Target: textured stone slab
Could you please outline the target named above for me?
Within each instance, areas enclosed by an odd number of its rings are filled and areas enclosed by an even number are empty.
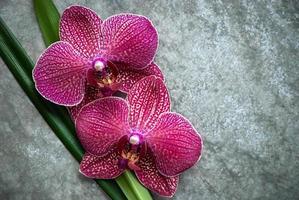
[[[250,1],[154,1],[102,1],[91,0],[85,1],[55,0],[60,12],[73,3],[85,5],[95,10],[104,18],[120,12],[132,12],[148,16],[156,26],[160,35],[160,45],[156,60],[165,74],[168,87],[172,96],[172,110],[186,115],[202,134],[205,144],[202,159],[200,163],[182,175],[179,187],[174,199],[212,199],[251,199],[296,199],[299,195],[299,156],[299,61],[299,32],[298,15],[299,5],[294,1],[274,1],[270,3]],[[104,195],[95,184],[78,174],[78,165],[51,131],[14,80],[4,64],[0,61],[0,159],[0,199],[106,199]],[[34,15],[31,1],[0,0],[0,13],[34,60],[39,56],[44,47]]]

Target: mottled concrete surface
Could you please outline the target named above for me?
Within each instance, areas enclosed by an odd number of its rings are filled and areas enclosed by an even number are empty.
[[[201,162],[182,175],[179,187],[174,199],[205,199],[209,200],[222,199],[232,200],[236,199],[286,199],[290,200],[299,198],[299,82],[299,8],[298,1],[236,1],[232,0],[224,1],[124,1],[117,0],[111,1],[85,1],[55,0],[60,11],[75,2],[93,8],[104,18],[119,12],[132,12],[145,15],[152,19],[160,35],[160,45],[156,60],[166,75],[166,80],[172,96],[173,110],[187,116],[203,136],[205,145]],[[92,181],[87,180],[78,173],[78,165],[55,136],[29,101],[1,60],[0,62],[0,173],[0,199],[103,199],[107,198]],[[43,51],[44,47],[34,15],[31,1],[0,0],[0,13],[34,60]]]

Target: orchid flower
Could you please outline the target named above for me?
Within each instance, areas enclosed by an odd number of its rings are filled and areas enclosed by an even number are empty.
[[[33,72],[33,76],[36,86],[36,88],[43,97],[56,104],[67,106],[75,106],[84,101],[79,108],[86,103],[99,97],[110,95],[117,90],[127,92],[135,82],[148,75],[155,75],[164,78],[158,66],[152,62],[156,52],[158,44],[158,37],[157,32],[152,23],[146,17],[132,14],[121,14],[112,16],[103,21],[100,18],[95,12],[87,8],[80,6],[71,6],[63,12],[60,23],[60,40],[48,47],[38,60]],[[75,109],[76,113],[81,109]]]
[[[107,97],[96,100],[88,104],[82,108],[76,120],[76,128],[78,137],[86,152],[80,164],[80,172],[89,178],[110,179],[115,178],[122,174],[126,169],[133,170],[140,181],[144,186],[160,195],[170,197],[175,193],[179,179],[178,175],[195,164],[201,156],[202,140],[200,136],[188,120],[180,114],[170,112],[170,101],[169,94],[165,85],[161,79],[155,76],[148,76],[137,82],[128,93],[127,100],[116,97]]]

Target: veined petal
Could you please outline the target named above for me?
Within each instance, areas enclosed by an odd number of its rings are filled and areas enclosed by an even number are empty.
[[[136,83],[128,93],[128,100],[130,107],[130,123],[132,127],[142,131],[142,130],[146,131],[152,128],[156,122],[160,114],[164,112],[168,112],[170,109],[170,99],[168,91],[165,85],[161,79],[154,76],[147,76]]]
[[[163,74],[160,69],[155,63],[152,63],[143,69],[135,69],[130,67],[123,64],[119,64],[117,65],[118,67],[119,73],[117,77],[116,82],[119,83],[119,90],[121,90],[124,92],[129,92],[129,91],[133,86],[134,84],[143,78],[147,76],[154,75],[164,80],[164,78]]]
[[[99,46],[100,28],[102,21],[96,13],[90,9],[85,7],[79,6],[71,6],[65,10],[62,15],[60,23],[60,38],[62,41],[66,41],[70,43],[75,49],[83,55],[88,58],[95,56],[99,51]]]
[[[88,68],[87,65],[87,61],[83,58],[75,51],[71,45],[65,42],[57,42],[48,47],[38,60],[36,65],[33,71],[33,77],[35,82],[36,88],[42,96],[52,102],[60,105],[69,106],[73,106],[78,104],[82,101],[85,92],[86,72]]]
[[[193,166],[199,159],[201,154],[202,146],[202,140],[200,136],[188,120],[182,116],[176,113],[169,113],[171,112],[161,114],[155,127],[151,131],[146,134],[146,140],[152,150],[154,155],[155,155],[157,168],[163,175],[170,176],[175,176],[179,174],[185,170]]]
[[[116,148],[112,148],[105,156],[101,156],[101,157],[93,155],[89,153],[85,153],[85,154],[80,164],[80,172],[85,176],[90,178],[105,179],[113,179],[119,176],[124,170],[125,169],[120,169],[118,166],[118,159],[120,155],[119,154]]]
[[[157,49],[158,43],[158,35],[156,30],[153,25],[146,17],[138,15],[130,14],[121,14],[110,17],[104,21],[101,28],[102,36],[100,42],[101,49],[106,58],[112,61],[121,62],[128,64],[135,68],[143,68],[150,64],[153,59]]]
[[[76,122],[76,128],[78,137],[85,150],[90,153],[99,156],[104,156],[109,150],[122,136],[127,134],[129,129],[128,120],[128,106],[125,100],[117,97],[107,97],[92,102],[83,107],[77,117]]]
[[[179,177],[180,176],[171,177],[167,177],[160,174],[155,165],[154,156],[153,158],[152,152],[148,151],[148,152],[145,157],[144,157],[138,162],[138,166],[140,170],[135,171],[137,177],[142,184],[149,189],[154,192],[162,196],[168,197],[172,197],[174,194],[177,188]]]
[[[99,87],[95,87],[88,84],[87,83],[85,90],[85,94],[83,99],[80,104],[79,104],[76,106],[68,107],[68,109],[74,123],[82,107],[91,102],[97,99],[102,98],[104,97]]]

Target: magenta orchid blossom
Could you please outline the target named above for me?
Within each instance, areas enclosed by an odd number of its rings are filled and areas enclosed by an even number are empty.
[[[121,14],[112,16],[103,21],[100,18],[95,12],[87,8],[80,6],[71,6],[64,11],[60,23],[60,37],[61,41],[56,42],[46,49],[39,59],[33,71],[33,76],[37,89],[42,96],[50,101],[60,105],[69,106],[75,106],[83,102],[79,107],[98,97],[110,95],[117,90],[127,92],[135,82],[148,75],[155,75],[164,78],[158,66],[152,62],[158,46],[158,38],[157,31],[149,20],[143,16],[131,14]]]
[[[171,197],[175,193],[179,178],[179,174],[193,166],[200,159],[202,147],[202,140],[200,136],[188,120],[179,114],[170,112],[170,99],[168,91],[163,82],[164,78],[160,69],[153,61],[158,45],[158,34],[152,23],[146,17],[132,14],[121,14],[112,16],[102,21],[94,11],[81,6],[71,6],[64,11],[60,22],[60,40],[48,47],[38,60],[33,72],[36,88],[43,97],[56,104],[67,106],[75,123],[78,137],[86,152],[80,165],[80,172],[89,178],[112,179],[118,177],[127,169],[133,170],[142,184],[151,190],[163,196]],[[119,90],[127,93],[127,100],[111,96],[114,92]]]
[[[127,100],[116,97],[107,97],[96,100],[88,104],[82,108],[76,120],[76,128],[78,137],[86,151],[80,166],[81,173],[88,177],[104,179],[112,179],[118,177],[127,169],[133,170],[140,181],[144,186],[160,195],[170,197],[175,193],[179,179],[178,175],[195,164],[199,159],[201,155],[202,145],[202,140],[200,136],[188,120],[179,114],[170,112],[170,100],[168,91],[165,85],[161,79],[155,76],[148,76],[137,82],[128,93]]]

